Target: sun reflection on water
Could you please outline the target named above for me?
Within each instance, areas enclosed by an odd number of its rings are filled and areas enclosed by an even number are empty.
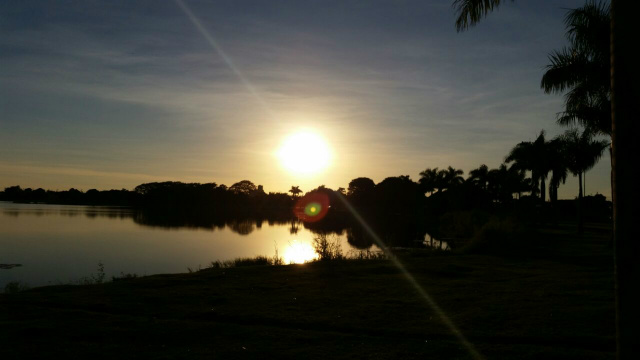
[[[283,259],[286,264],[300,264],[311,261],[317,258],[317,255],[313,248],[311,244],[307,242],[300,242],[296,240],[289,244],[285,250],[283,255]]]

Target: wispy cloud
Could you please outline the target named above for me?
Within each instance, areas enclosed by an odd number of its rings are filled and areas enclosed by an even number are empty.
[[[111,2],[107,4],[42,5],[41,13],[25,15],[22,3],[11,4],[1,19],[3,35],[0,39],[0,105],[0,160],[7,164],[40,161],[70,169],[112,169],[109,174],[123,173],[123,180],[165,174],[230,183],[238,177],[272,179],[272,189],[286,190],[290,184],[279,184],[269,170],[273,165],[272,150],[288,130],[309,125],[328,135],[343,163],[335,166],[328,185],[344,186],[357,171],[378,175],[416,174],[425,167],[452,165],[469,168],[483,162],[497,166],[511,146],[544,128],[557,132],[553,117],[561,108],[561,98],[544,95],[538,88],[547,52],[564,42],[560,7],[580,6],[579,0],[508,5],[471,32],[456,34],[449,0],[429,2],[373,3],[347,2],[187,2],[198,19],[273,114],[266,116],[264,106],[247,87],[173,2]],[[73,175],[60,169],[49,174]],[[609,181],[605,173],[598,182]],[[129,169],[145,169],[140,173]]]

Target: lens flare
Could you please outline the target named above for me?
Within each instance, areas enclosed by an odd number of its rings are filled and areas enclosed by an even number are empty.
[[[294,207],[294,214],[301,220],[307,222],[315,222],[320,220],[325,217],[329,209],[329,198],[325,193],[319,192],[314,192],[306,195],[299,200]]]
[[[307,216],[316,216],[322,209],[322,205],[316,202],[312,202],[308,204],[305,207],[304,211]]]

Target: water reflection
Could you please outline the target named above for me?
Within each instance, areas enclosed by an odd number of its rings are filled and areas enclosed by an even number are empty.
[[[290,234],[294,235],[298,233],[300,229],[300,222],[295,220],[294,220],[292,221],[291,221],[289,230]]]
[[[8,202],[0,202],[3,216],[13,217],[24,216],[34,216],[41,217],[47,215],[58,215],[68,217],[74,217],[83,215],[89,219],[99,217],[118,218],[122,219],[133,218],[135,212],[132,208],[120,207],[96,206],[55,205],[45,204],[16,204]]]
[[[256,226],[256,220],[250,220],[246,219],[244,220],[233,220],[227,224],[231,230],[241,235],[247,235],[251,234],[254,230]],[[263,222],[259,221],[260,225]]]
[[[318,256],[310,242],[302,242],[297,240],[297,239],[289,243],[283,254],[283,260],[285,264],[300,264],[314,260],[318,258]]]
[[[314,238],[324,234],[336,239],[345,256],[379,251],[373,241],[361,227],[349,223],[349,218],[341,217],[335,221],[304,223],[292,218],[232,218],[213,213],[174,213],[136,210],[131,208],[7,203],[0,201],[0,262],[4,264],[24,264],[20,267],[5,268],[0,271],[0,290],[8,281],[21,281],[33,286],[71,282],[94,273],[99,262],[104,263],[107,277],[124,273],[143,275],[184,272],[189,267],[205,266],[216,260],[225,261],[240,257],[273,256],[277,254],[287,263],[302,263],[318,259],[314,246]],[[390,246],[405,247],[427,246],[432,248],[449,249],[450,243],[429,237],[425,229],[397,220],[391,221],[371,221],[377,231]]]
[[[289,234],[293,236],[297,235],[303,228],[315,234],[333,234],[341,236],[345,234],[347,241],[351,248],[359,250],[366,250],[374,246],[374,240],[359,226],[343,219],[339,221],[328,221],[312,223],[306,223],[292,217],[254,218],[231,217],[213,213],[198,211],[189,212],[182,211],[178,212],[164,211],[144,210],[122,207],[33,204],[17,204],[5,202],[0,202],[0,208],[4,217],[34,216],[38,217],[49,216],[59,216],[71,218],[82,216],[87,219],[95,219],[102,218],[126,220],[130,219],[136,224],[146,227],[166,229],[194,229],[216,231],[227,229],[237,234],[247,236],[262,228],[264,222],[270,227],[277,226],[287,226]],[[435,239],[422,227],[405,223],[387,223],[373,221],[373,228],[392,246],[411,247],[418,243],[427,247],[442,249],[450,249],[449,243]]]

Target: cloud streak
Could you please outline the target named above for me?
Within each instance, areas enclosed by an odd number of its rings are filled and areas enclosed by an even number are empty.
[[[188,16],[180,12],[175,2],[118,2],[72,6],[44,4],[39,14],[27,13],[28,3],[13,3],[0,20],[4,36],[0,40],[0,106],[0,161],[7,163],[44,163],[75,168],[107,168],[123,174],[140,167],[146,173],[230,183],[242,176],[263,184],[273,191],[289,189],[289,179],[278,181],[271,154],[285,133],[299,127],[313,127],[330,137],[342,162],[321,180],[332,187],[345,186],[353,176],[368,175],[378,179],[403,173],[415,176],[426,167],[453,165],[467,170],[483,163],[496,167],[513,144],[527,139],[545,127],[551,136],[563,130],[554,125],[555,113],[561,110],[561,98],[544,95],[538,88],[547,52],[564,44],[561,7],[581,6],[581,1],[543,2],[533,7],[518,2],[496,13],[472,32],[456,34],[449,1],[374,3],[364,6],[357,2],[314,3],[288,2],[185,2]],[[591,178],[595,188],[607,189],[608,173],[598,167]],[[570,196],[574,192],[561,188],[561,196]]]

